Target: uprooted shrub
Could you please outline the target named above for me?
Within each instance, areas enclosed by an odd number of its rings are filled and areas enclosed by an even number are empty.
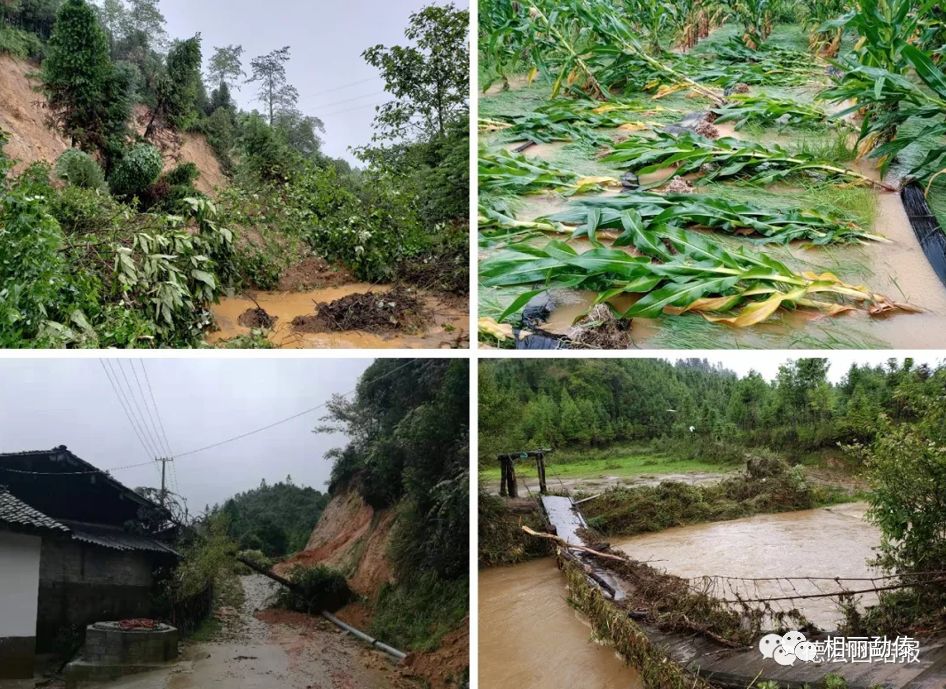
[[[313,567],[297,566],[290,571],[287,578],[294,584],[294,588],[283,588],[277,596],[277,606],[310,614],[336,611],[354,599],[355,595],[348,586],[345,577],[338,571],[323,565]]]

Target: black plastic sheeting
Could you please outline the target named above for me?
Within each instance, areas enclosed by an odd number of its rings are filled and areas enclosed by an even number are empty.
[[[933,214],[926,200],[923,188],[915,183],[911,183],[902,189],[901,196],[903,204],[911,225],[923,251],[942,284],[946,287],[946,236],[937,219]]]

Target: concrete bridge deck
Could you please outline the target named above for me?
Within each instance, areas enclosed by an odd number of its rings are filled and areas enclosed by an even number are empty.
[[[869,689],[879,686],[895,689],[946,689],[946,640],[920,640],[919,663],[858,663],[826,662],[820,663],[796,661],[792,666],[783,666],[771,659],[764,659],[757,648],[732,649],[702,635],[664,632],[652,625],[638,621],[648,638],[673,661],[717,686],[727,689],[745,689],[763,681],[772,681],[786,689],[802,689],[807,685],[813,687],[823,686],[825,677],[833,674],[844,678],[850,689]],[[542,507],[550,525],[558,536],[570,544],[592,548],[581,535],[587,525],[580,511],[568,497],[546,495],[541,497]],[[593,556],[576,551],[575,556],[591,569],[594,576],[588,580],[608,597],[618,601],[626,596],[629,583],[615,578],[609,570],[598,566]]]

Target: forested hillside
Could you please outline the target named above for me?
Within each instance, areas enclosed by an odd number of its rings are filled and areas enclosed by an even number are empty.
[[[670,439],[711,456],[715,446],[763,446],[792,455],[843,444],[865,443],[874,439],[884,424],[915,421],[946,390],[946,369],[892,360],[885,366],[852,366],[839,385],[832,384],[827,377],[829,362],[824,359],[800,359],[784,364],[771,383],[755,372],[742,377],[702,360],[687,360],[674,364],[661,360],[561,360],[486,361],[480,372],[480,459],[489,461],[498,453],[538,447],[601,446],[616,442]]]
[[[270,485],[263,480],[258,488],[238,494],[226,501],[220,510],[225,517],[229,535],[237,543],[241,550],[258,550],[270,558],[282,556],[303,549],[313,528],[329,500],[329,496],[309,487],[303,487],[293,484],[291,476],[284,481]]]
[[[322,137],[329,136],[317,114],[300,109],[300,85],[287,80],[292,46],[276,46],[266,55],[248,56],[240,45],[207,46],[200,36],[169,37],[157,0],[0,0],[0,54],[17,79],[6,93],[32,94],[32,99],[2,103],[0,171],[0,347],[175,347],[200,345],[215,323],[210,307],[227,292],[304,289],[340,281],[402,284],[409,291],[398,301],[421,304],[425,294],[465,294],[467,284],[468,228],[468,13],[449,5],[432,5],[410,16],[402,46],[364,46],[363,59],[381,74],[387,99],[357,153],[357,166],[322,154]],[[262,313],[246,346],[269,346],[264,332],[274,324]],[[233,98],[237,88],[254,94],[255,110],[246,112]],[[421,305],[403,323],[425,321]],[[348,329],[333,321],[324,328]]]

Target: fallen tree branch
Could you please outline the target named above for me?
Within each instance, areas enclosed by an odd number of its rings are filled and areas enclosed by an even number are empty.
[[[630,563],[629,558],[619,556],[595,550],[582,545],[573,544],[569,543],[560,537],[552,534],[538,532],[524,525],[520,528],[528,535],[556,542],[568,549],[574,550],[595,556],[624,563]]]

